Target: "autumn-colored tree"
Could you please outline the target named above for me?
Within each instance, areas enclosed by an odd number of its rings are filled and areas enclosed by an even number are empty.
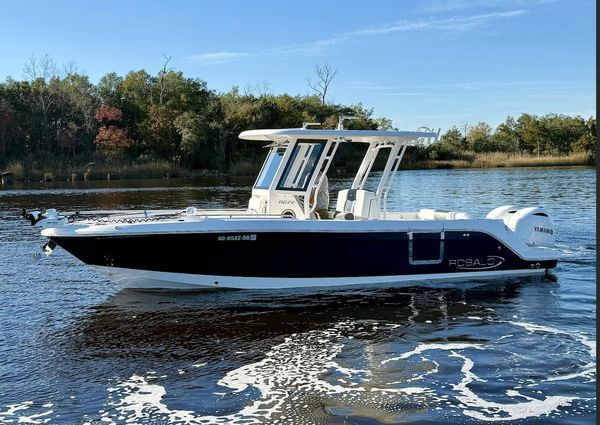
[[[111,159],[115,159],[122,158],[126,149],[132,145],[132,140],[128,137],[125,129],[117,127],[117,123],[121,121],[122,117],[122,112],[120,109],[103,105],[98,108],[95,113],[96,120],[101,124],[101,126],[95,140],[96,145],[98,150]]]
[[[122,119],[122,111],[118,108],[103,105],[96,109],[95,114],[96,119],[101,125],[106,126],[110,125],[112,123],[120,122]]]

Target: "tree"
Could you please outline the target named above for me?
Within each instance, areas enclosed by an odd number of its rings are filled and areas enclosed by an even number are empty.
[[[447,146],[452,149],[456,149],[459,150],[464,148],[463,139],[461,131],[455,126],[454,126],[440,137],[438,143],[443,144]]]
[[[555,114],[548,114],[540,119],[543,130],[544,145],[548,151],[554,154],[567,155],[571,153],[573,145],[588,131],[585,120],[580,116],[572,117]]]
[[[464,147],[467,148],[469,145],[468,134],[470,130],[471,126],[468,121],[463,121],[461,125],[461,128],[463,131],[464,140],[463,138],[464,143]]]
[[[92,147],[93,135],[97,128],[97,122],[95,118],[95,113],[98,103],[95,89],[87,76],[70,71],[65,77],[56,83],[58,86],[57,107],[53,115],[57,146],[75,158],[77,148],[87,149]]]
[[[177,152],[179,147],[179,141],[174,123],[176,116],[176,112],[165,106],[155,105],[150,106],[148,113],[148,125],[147,132],[148,138],[147,140],[148,146],[154,157],[167,159],[171,161],[176,159]]]
[[[519,144],[521,151],[525,151],[531,153],[537,153],[539,157],[541,151],[542,145],[541,141],[543,129],[539,119],[537,116],[528,114],[522,114],[517,120],[517,133],[519,140]]]
[[[30,57],[28,62],[24,68],[24,74],[28,77],[31,84],[31,88],[38,100],[43,121],[42,136],[47,145],[48,149],[51,150],[51,145],[49,123],[49,112],[55,101],[56,93],[51,84],[58,78],[58,73],[56,64],[47,54],[38,59],[34,56]]]
[[[382,118],[378,118],[374,121],[377,123],[377,130],[383,131],[394,130],[398,130],[397,128],[393,127],[393,123],[391,119],[384,117],[380,117]]]
[[[187,111],[176,118],[174,124],[177,131],[181,138],[180,150],[187,156],[186,161],[191,165],[203,168],[210,168],[216,166],[215,156],[219,133],[220,128],[216,122],[208,120],[208,116],[205,116]]]
[[[596,131],[596,120],[594,117],[590,117],[586,122],[586,132],[576,142],[573,147],[575,151],[584,152],[586,153],[590,162],[594,163],[596,159],[597,140]]]
[[[325,105],[326,101],[326,96],[330,85],[333,79],[337,74],[338,70],[334,70],[327,64],[322,65],[317,65],[315,68],[316,77],[313,79],[309,79],[308,82],[309,87],[317,93],[320,98],[323,105]]]
[[[434,143],[427,149],[428,157],[435,160],[449,160],[458,158],[465,149],[464,140],[461,131],[455,126],[454,126],[440,137],[438,141]]]
[[[519,140],[516,120],[509,115],[503,124],[502,122],[496,129],[492,137],[491,144],[494,151],[509,152],[515,152],[519,151]]]
[[[40,58],[32,57],[25,66],[25,78],[20,81],[8,78],[0,82],[0,165],[19,160],[31,169],[48,164],[48,158],[54,158],[58,164],[72,166],[94,160],[94,152],[102,153],[111,160],[128,156],[131,160],[149,158],[179,162],[182,166],[229,170],[232,162],[248,162],[254,167],[265,154],[259,143],[239,141],[238,136],[242,130],[262,128],[298,128],[305,122],[321,122],[323,128],[336,128],[339,115],[353,115],[359,119],[345,123],[348,129],[393,129],[392,121],[384,117],[375,117],[372,109],[360,103],[353,105],[337,104],[330,99],[331,83],[338,73],[327,65],[316,67],[316,80],[309,95],[273,94],[266,83],[242,92],[235,88],[225,93],[218,93],[208,88],[205,81],[187,77],[181,72],[169,68],[170,58],[165,55],[165,62],[154,76],[141,69],[122,76],[113,73],[105,74],[96,85],[73,64],[59,67],[47,55]],[[523,114],[517,119],[509,117],[492,132],[488,125],[481,123],[471,129],[468,123],[451,128],[437,142],[426,149],[419,148],[406,151],[407,159],[465,159],[473,154],[468,150],[513,152],[564,155],[574,152],[585,152],[591,160],[595,160],[595,117],[585,120],[581,117],[552,114],[541,116]],[[336,163],[352,168],[361,158],[363,153],[358,144],[348,144],[336,158]]]
[[[468,138],[470,147],[476,152],[489,152],[494,150],[491,144],[491,137],[492,129],[489,124],[484,122],[480,122],[471,128],[468,133]]]
[[[110,159],[118,159],[123,157],[125,149],[131,146],[132,140],[128,138],[126,130],[116,126],[117,123],[121,121],[122,115],[122,111],[117,108],[106,106],[101,106],[96,111],[95,116],[97,121],[102,125],[100,128],[95,140],[96,145],[100,151]]]
[[[98,100],[103,104],[108,105],[112,105],[119,108],[121,106],[123,94],[121,86],[123,81],[123,77],[118,76],[114,71],[103,76],[99,81],[97,87]]]
[[[171,56],[167,57],[163,52],[163,56],[165,60],[162,70],[159,72],[158,77],[159,85],[158,83],[159,89],[159,105],[162,106],[163,104],[166,89],[165,78],[166,74],[172,70],[167,68],[168,64],[172,58]]]
[[[9,137],[15,132],[15,124],[16,122],[15,111],[11,104],[4,100],[0,100],[0,160],[4,160],[6,152]]]

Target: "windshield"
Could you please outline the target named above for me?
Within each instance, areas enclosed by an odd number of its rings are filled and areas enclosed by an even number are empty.
[[[290,190],[305,191],[311,178],[322,152],[326,141],[305,141],[299,140],[294,147],[291,157],[287,164],[277,188],[281,190]]]
[[[267,158],[259,176],[256,183],[255,188],[260,189],[267,189],[269,188],[284,155],[286,148],[273,148],[269,154]]]

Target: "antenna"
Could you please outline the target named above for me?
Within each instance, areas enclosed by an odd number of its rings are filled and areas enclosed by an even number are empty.
[[[358,117],[350,115],[341,115],[343,116],[339,116],[337,130],[343,130],[344,128],[343,124],[344,120],[355,120],[359,119]]]
[[[302,127],[303,129],[307,129],[308,126],[321,126],[321,123],[317,122],[303,122]]]

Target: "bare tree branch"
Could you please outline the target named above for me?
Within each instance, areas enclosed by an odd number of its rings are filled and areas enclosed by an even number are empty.
[[[321,99],[323,106],[326,102],[326,96],[330,85],[333,79],[337,74],[338,70],[334,70],[327,64],[322,65],[318,65],[315,67],[316,79],[308,79],[308,83],[309,87],[317,93]]]
[[[36,79],[42,79],[46,82],[49,80],[58,76],[58,72],[56,63],[46,54],[38,59],[35,56],[31,56],[27,62],[24,67],[24,74],[32,81]]]
[[[172,71],[172,68],[167,68],[168,64],[171,60],[173,56],[166,56],[163,52],[162,54],[165,61],[162,69],[159,73],[159,106],[163,106],[164,96],[166,89],[165,80],[165,76],[168,72]]]
[[[243,92],[244,96],[261,97],[266,97],[272,93],[271,84],[268,80],[264,80],[260,82],[249,83],[244,87]]]
[[[77,64],[73,61],[69,61],[69,62],[63,65],[62,68],[62,72],[64,76],[67,76],[76,74],[79,72],[79,68]]]
[[[35,85],[42,116],[44,135],[44,139],[46,143],[50,144],[49,129],[49,110],[55,100],[56,92],[49,87],[49,83],[54,79],[59,77],[56,63],[46,54],[38,59],[32,55],[24,67],[24,73],[29,79],[32,85],[32,90]]]

